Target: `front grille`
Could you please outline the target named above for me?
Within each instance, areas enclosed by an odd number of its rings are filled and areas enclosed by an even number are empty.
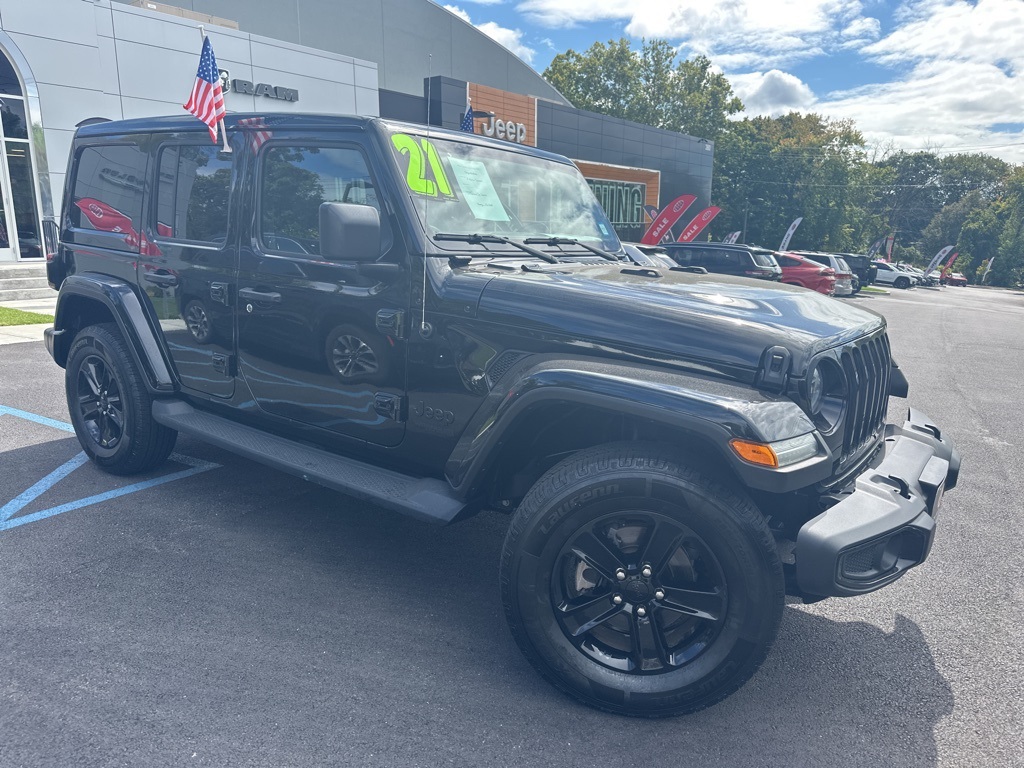
[[[847,379],[848,391],[847,413],[844,432],[843,455],[847,456],[854,452],[882,426],[887,412],[889,386],[891,371],[891,354],[888,338],[884,333],[870,338],[863,339],[844,348],[841,354],[841,363]]]

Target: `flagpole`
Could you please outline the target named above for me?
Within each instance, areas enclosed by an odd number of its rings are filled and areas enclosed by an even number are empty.
[[[218,123],[218,128],[219,134],[222,140],[222,147],[220,151],[224,153],[231,153],[232,149],[228,143],[226,128],[223,117]],[[207,37],[204,25],[200,24],[197,26],[201,36],[201,40],[204,44]],[[219,71],[217,75],[219,79]]]

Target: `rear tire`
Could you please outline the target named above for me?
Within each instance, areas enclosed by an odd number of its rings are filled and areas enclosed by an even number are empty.
[[[784,604],[784,580],[774,539],[763,517],[748,498],[708,472],[691,468],[672,452],[652,445],[618,444],[582,451],[552,468],[530,490],[516,512],[504,544],[500,570],[502,598],[512,634],[527,659],[552,685],[589,706],[618,714],[657,717],[693,712],[714,704],[740,688],[759,668],[775,639]]]
[[[128,475],[147,471],[161,464],[173,450],[178,433],[155,422],[151,415],[152,399],[147,390],[143,378],[115,324],[104,324],[86,327],[76,337],[69,352],[65,378],[67,401],[72,423],[81,446],[92,461],[111,474]]]

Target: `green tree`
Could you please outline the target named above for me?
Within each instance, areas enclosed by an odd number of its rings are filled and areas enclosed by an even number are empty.
[[[710,60],[701,55],[689,60],[679,60],[674,48],[665,40],[643,41],[639,51],[633,50],[630,40],[624,38],[606,43],[596,42],[582,54],[571,49],[555,57],[543,74],[575,107],[709,139],[715,139],[727,130],[729,116],[743,110],[743,104],[733,93],[727,77],[713,71]]]

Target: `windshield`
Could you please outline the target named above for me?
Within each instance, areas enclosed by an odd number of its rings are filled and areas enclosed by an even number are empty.
[[[436,234],[490,234],[517,240],[532,238],[569,238],[613,252],[620,251],[619,239],[588,185],[575,167],[518,152],[395,131],[391,136],[391,147],[421,222],[437,248],[465,250],[466,244],[450,240],[434,241]],[[572,251],[573,245],[560,246]],[[511,248],[498,244],[499,249]]]

